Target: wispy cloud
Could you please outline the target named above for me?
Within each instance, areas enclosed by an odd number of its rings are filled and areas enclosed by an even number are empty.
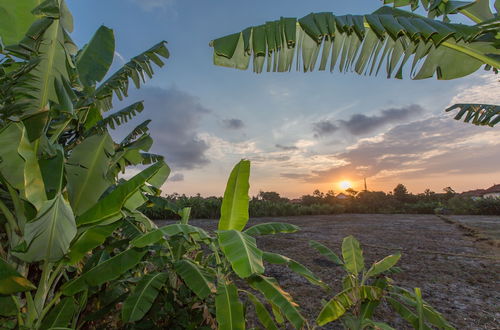
[[[471,103],[494,104],[500,104],[500,87],[498,75],[491,73],[483,73],[485,74],[478,75],[473,78],[473,84],[469,83],[461,87],[451,101],[450,105],[458,103]]]
[[[281,150],[286,151],[298,150],[298,147],[296,146],[287,146],[279,144],[276,144],[275,147]]]
[[[222,120],[222,124],[224,128],[235,130],[237,130],[243,128],[245,125],[243,121],[239,119],[235,118],[230,118],[232,119],[226,119]]]
[[[176,0],[130,0],[137,4],[143,9],[147,11],[157,10],[160,9],[164,10],[173,6],[176,2]]]
[[[181,173],[175,173],[175,174],[169,177],[168,180],[172,182],[177,182],[184,181],[184,175]]]
[[[387,125],[399,122],[423,113],[424,111],[422,107],[418,105],[411,105],[406,107],[385,109],[380,112],[380,114],[370,116],[362,114],[354,114],[347,120],[339,120],[340,124],[348,130],[352,135],[362,135],[372,133],[378,129]]]
[[[343,119],[335,121],[328,119],[323,119],[313,123],[314,138],[320,138],[330,136],[343,129],[353,135],[356,136],[364,135],[372,133],[388,125],[401,122],[412,117],[423,114],[424,110],[420,105],[410,105],[405,107],[384,109],[377,114],[372,115],[358,114],[353,114],[346,120]]]
[[[313,123],[313,130],[315,134],[313,135],[317,138],[328,136],[333,134],[339,130],[339,127],[333,123],[329,120],[321,120],[321,121]]]

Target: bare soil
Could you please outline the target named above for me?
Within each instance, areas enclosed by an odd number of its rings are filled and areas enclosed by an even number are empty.
[[[455,223],[440,218],[434,215],[368,215],[344,214],[342,215],[291,217],[259,219],[251,219],[249,226],[258,223],[273,221],[288,222],[300,226],[302,231],[292,234],[281,234],[258,238],[258,246],[263,250],[282,254],[288,256],[305,265],[324,281],[334,287],[335,293],[340,291],[343,272],[309,246],[308,240],[313,239],[328,246],[339,254],[342,240],[345,236],[353,235],[360,241],[364,251],[365,262],[369,264],[399,250],[404,254],[399,265],[405,272],[391,276],[399,285],[411,289],[415,287],[421,288],[425,300],[437,309],[458,329],[500,329],[500,247],[490,244],[484,238],[480,239]],[[313,321],[321,308],[321,299],[332,298],[301,277],[280,266],[266,265],[266,274],[277,278],[280,283],[294,298],[307,318]],[[407,324],[393,314],[387,306],[382,306],[380,313],[376,315],[377,319],[386,321],[397,329],[409,328]],[[464,222],[478,230],[484,226],[485,220],[480,217],[469,216],[454,220]],[[216,221],[210,220],[194,220],[190,223],[208,229],[215,229]],[[496,232],[500,226],[500,217],[489,217],[487,229]],[[323,329],[338,329],[338,325],[330,324]],[[474,226],[475,217],[478,225]]]

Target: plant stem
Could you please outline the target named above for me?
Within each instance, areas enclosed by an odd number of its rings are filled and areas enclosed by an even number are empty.
[[[35,306],[33,298],[31,294],[31,292],[26,292],[27,312],[27,318],[25,323],[27,328],[31,328],[31,327],[33,323],[36,318],[36,313]]]
[[[42,271],[42,275],[41,275],[37,291],[35,295],[35,299],[34,301],[36,312],[39,317],[40,318],[47,295],[50,288],[49,284],[50,274],[52,270],[52,265],[48,261],[44,261]]]
[[[43,309],[35,325],[35,328],[39,328],[41,325],[42,320],[52,307],[60,298],[62,294],[62,292],[58,292],[54,298],[50,300],[50,301]]]

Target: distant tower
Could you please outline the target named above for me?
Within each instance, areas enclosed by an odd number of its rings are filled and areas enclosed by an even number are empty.
[[[364,179],[364,191],[369,191],[367,189],[366,176]]]

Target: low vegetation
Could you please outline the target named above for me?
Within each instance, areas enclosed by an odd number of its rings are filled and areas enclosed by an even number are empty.
[[[277,192],[261,192],[250,200],[249,212],[251,217],[267,217],[313,215],[322,215],[348,213],[417,214],[431,214],[438,213],[464,215],[500,215],[500,199],[494,198],[479,198],[463,197],[448,187],[444,189],[445,193],[436,193],[428,190],[420,194],[414,194],[408,193],[404,185],[400,184],[389,194],[379,191],[367,191],[357,192],[350,189],[339,198],[333,191],[323,193],[317,190],[310,195],[305,195],[296,200],[281,197]],[[191,218],[204,219],[218,219],[220,214],[221,197],[210,197],[204,198],[199,195],[190,197],[183,195],[174,194],[157,198],[154,203],[144,206],[141,211],[153,219],[180,219],[180,217],[175,210],[191,207]]]

